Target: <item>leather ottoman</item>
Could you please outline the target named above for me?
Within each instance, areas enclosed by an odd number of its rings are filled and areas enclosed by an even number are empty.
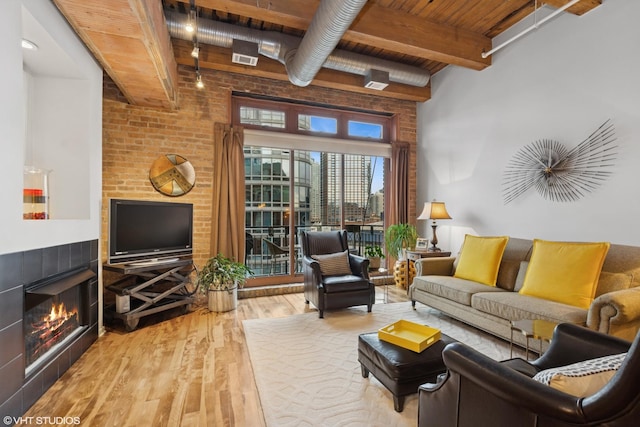
[[[358,360],[361,365],[362,377],[367,378],[370,372],[392,393],[394,401],[394,409],[398,412],[402,412],[406,395],[417,393],[419,386],[427,382],[435,382],[438,375],[446,371],[442,358],[442,351],[447,344],[457,341],[442,333],[441,339],[420,353],[415,352],[385,341],[379,340],[377,332],[358,335]]]

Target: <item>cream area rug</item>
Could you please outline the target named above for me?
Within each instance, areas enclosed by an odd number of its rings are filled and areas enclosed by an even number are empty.
[[[283,318],[243,320],[243,325],[256,382],[267,426],[274,427],[297,426],[360,426],[364,427],[415,426],[417,422],[417,394],[406,397],[403,413],[394,412],[392,394],[371,375],[367,378],[362,377],[357,355],[358,334],[372,332],[401,318],[438,328],[444,333],[497,360],[509,358],[508,343],[441,314],[437,311],[419,304],[415,311],[409,302],[388,304],[375,304],[372,313],[367,313],[365,306],[335,311],[326,311],[324,319],[319,319],[316,312],[296,315]]]

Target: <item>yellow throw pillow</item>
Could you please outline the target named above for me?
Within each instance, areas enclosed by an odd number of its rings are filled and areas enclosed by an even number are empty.
[[[557,242],[534,239],[533,250],[522,288],[519,293],[567,304],[582,308],[588,309],[593,300],[598,280],[610,243],[606,242],[583,243],[571,242]]]
[[[466,235],[459,258],[454,277],[474,281],[491,286],[495,286],[502,257],[508,241],[508,236],[492,237],[481,237],[470,235]]]

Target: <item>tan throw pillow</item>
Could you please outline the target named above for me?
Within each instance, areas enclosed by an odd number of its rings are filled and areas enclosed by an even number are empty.
[[[542,383],[569,394],[579,397],[585,397],[594,394],[606,385],[620,367],[627,353],[622,353],[614,355],[602,357],[542,371],[535,375],[533,379]]]
[[[519,293],[588,309],[594,298],[597,282],[600,275],[604,260],[610,246],[608,242],[583,243],[579,242],[558,242],[535,239],[533,245],[533,250],[522,288]]]
[[[315,259],[320,265],[321,275],[344,275],[351,274],[351,269],[349,263],[349,258],[348,249],[343,252],[321,255],[311,255],[311,258]]]
[[[474,281],[491,286],[495,286],[502,257],[508,241],[508,236],[492,237],[480,237],[466,234],[455,272],[453,277]]]
[[[600,275],[597,286],[596,290],[595,297],[611,292],[627,289],[630,287],[633,279],[633,275],[625,273],[612,273],[603,271]]]
[[[529,263],[528,261],[521,261],[519,270],[517,276],[514,289],[514,292],[519,292],[522,288],[528,267]]]
[[[520,267],[520,261],[514,260],[502,259],[499,267],[498,274],[495,286],[509,291],[513,291],[517,278]]]

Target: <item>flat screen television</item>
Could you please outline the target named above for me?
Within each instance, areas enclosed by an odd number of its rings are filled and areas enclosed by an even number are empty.
[[[146,261],[161,261],[167,258],[192,255],[193,217],[193,205],[185,203],[115,199],[110,199],[109,221],[108,264]]]

